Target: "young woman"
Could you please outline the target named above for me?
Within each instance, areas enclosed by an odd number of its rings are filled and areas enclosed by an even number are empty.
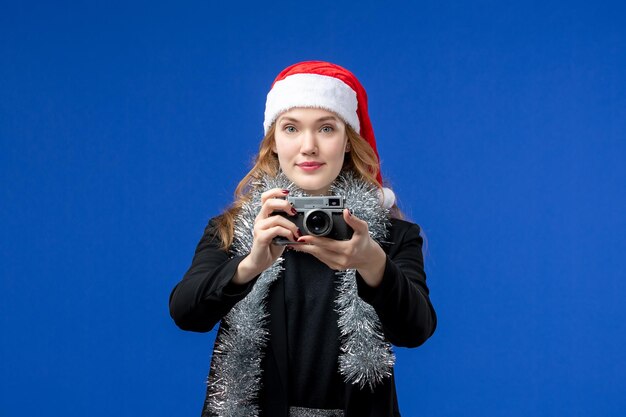
[[[184,330],[207,332],[220,322],[212,359],[202,416],[279,417],[300,416],[386,417],[399,415],[393,372],[394,356],[390,346],[417,347],[434,333],[437,318],[429,299],[424,273],[420,229],[417,225],[400,219],[392,190],[383,188],[375,139],[368,114],[366,92],[352,73],[335,64],[310,60],[290,66],[279,74],[267,96],[264,125],[265,132],[254,167],[241,181],[235,193],[235,201],[224,213],[210,220],[197,247],[191,266],[170,297],[170,312],[177,325]],[[305,209],[294,208],[288,196],[342,196],[346,207],[334,221],[344,221],[354,232],[348,240],[337,240],[301,231],[294,220],[303,216]]]

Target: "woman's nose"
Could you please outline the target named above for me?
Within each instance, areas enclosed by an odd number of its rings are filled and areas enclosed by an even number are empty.
[[[303,133],[301,145],[301,153],[306,154],[317,154],[317,139],[315,134],[316,133],[308,129]]]

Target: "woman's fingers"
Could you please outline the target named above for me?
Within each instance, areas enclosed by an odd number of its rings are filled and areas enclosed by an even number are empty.
[[[353,229],[355,234],[369,234],[368,229],[369,231],[368,225],[366,221],[360,219],[351,213],[349,209],[343,209],[343,217],[346,223]]]
[[[333,253],[342,254],[349,250],[350,241],[340,241],[328,238],[322,237],[318,237],[310,235],[305,235],[299,238],[298,237],[298,242],[305,243],[309,245],[321,248]]]
[[[260,234],[267,230],[273,229],[274,231],[275,226],[285,230],[286,236],[283,232],[280,236],[283,236],[295,241],[300,235],[298,228],[294,223],[290,221],[286,218],[282,216],[277,215],[262,219],[258,219],[255,225],[254,232],[255,230],[255,236],[260,236]]]
[[[287,193],[284,192],[287,190],[273,189],[262,194],[262,206],[257,217],[261,219],[268,217],[274,212],[281,211],[291,215],[295,215],[296,211],[286,199]]]
[[[308,253],[314,256],[332,269],[337,270],[344,270],[350,268],[350,258],[342,253],[329,250],[320,246],[309,244],[311,245],[292,245],[291,248],[296,251],[301,252]]]
[[[274,238],[280,236],[292,241],[295,240],[294,235],[292,231],[281,226],[277,225],[260,231],[255,236],[259,242],[267,245],[271,244]]]
[[[258,216],[261,219],[269,217],[274,213],[278,212],[285,213],[291,216],[295,215],[297,213],[290,203],[285,200],[279,199],[268,199],[263,205],[260,210]]]
[[[264,203],[267,199],[271,198],[280,197],[284,197],[288,195],[289,194],[289,190],[278,188],[273,188],[262,193],[261,196],[261,202]]]
[[[268,199],[275,198],[284,198],[289,194],[288,190],[278,188],[274,188],[267,191],[261,194],[261,203],[264,204]]]

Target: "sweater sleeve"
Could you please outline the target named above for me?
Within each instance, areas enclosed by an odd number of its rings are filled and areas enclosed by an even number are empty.
[[[429,292],[426,281],[422,251],[423,240],[420,234],[420,228],[416,224],[395,220],[391,237],[392,243],[387,252],[387,258],[382,281],[378,287],[374,288],[368,286],[357,272],[357,282],[359,295],[362,299],[374,307],[381,321],[385,335],[392,344],[403,347],[416,347],[425,342],[434,332],[437,322],[436,314],[429,298]],[[396,227],[405,225],[409,227]]]
[[[244,285],[235,284],[231,281],[237,270],[239,264],[244,256],[230,257],[228,253],[220,248],[221,242],[217,231],[215,219],[212,219],[207,226],[201,239],[197,246],[191,265],[181,281],[177,284],[171,293],[169,301],[170,314],[177,326],[184,330],[203,332],[210,331],[230,310],[234,305],[249,293],[256,279]]]

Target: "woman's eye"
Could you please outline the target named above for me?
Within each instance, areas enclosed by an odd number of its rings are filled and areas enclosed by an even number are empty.
[[[294,126],[288,125],[289,126],[285,126],[284,129],[287,133],[292,133],[296,132],[296,128]]]
[[[332,133],[334,131],[333,127],[329,126],[325,126],[321,128],[321,132],[326,133]]]

